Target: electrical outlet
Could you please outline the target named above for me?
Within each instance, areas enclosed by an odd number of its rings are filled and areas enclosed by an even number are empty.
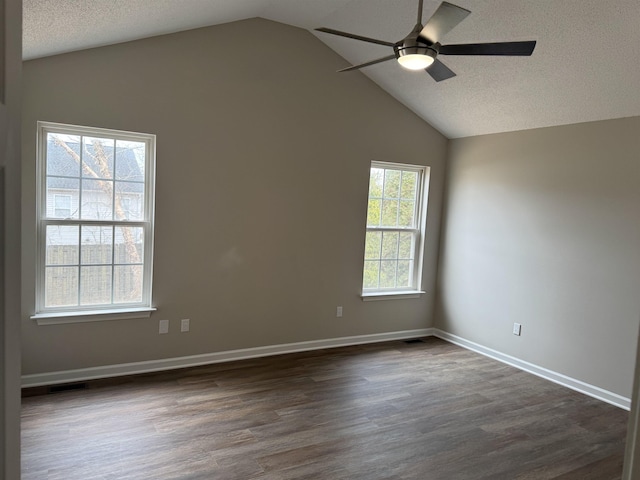
[[[169,320],[160,320],[159,323],[159,334],[167,334],[169,330]]]
[[[514,323],[513,328],[513,333],[514,335],[519,336],[521,335],[521,324],[517,323]]]
[[[338,306],[336,312],[336,317],[338,317],[339,318],[343,316],[343,308],[342,306]]]
[[[182,319],[181,322],[181,332],[188,332],[190,328],[190,319]]]

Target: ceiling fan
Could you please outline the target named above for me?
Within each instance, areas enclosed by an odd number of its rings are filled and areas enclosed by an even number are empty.
[[[438,55],[474,55],[531,56],[537,41],[526,41],[445,45],[440,45],[440,39],[469,15],[470,11],[447,2],[442,2],[436,11],[423,27],[422,22],[423,0],[419,0],[418,9],[417,23],[411,32],[403,39],[395,43],[362,36],[327,28],[316,28],[317,31],[382,45],[393,47],[393,54],[358,65],[348,67],[337,71],[344,72],[358,69],[390,60],[397,59],[401,66],[411,70],[426,70],[435,81],[439,82],[455,76],[454,72],[437,59]]]

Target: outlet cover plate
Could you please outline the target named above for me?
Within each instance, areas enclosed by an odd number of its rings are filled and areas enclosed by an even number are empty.
[[[167,334],[169,330],[169,320],[160,320],[159,323],[159,334]]]

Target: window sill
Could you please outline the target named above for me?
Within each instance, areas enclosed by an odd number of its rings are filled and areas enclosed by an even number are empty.
[[[363,301],[374,301],[387,300],[408,299],[419,298],[423,294],[427,292],[419,290],[406,290],[404,291],[393,291],[379,292],[381,291],[364,293],[360,294]]]
[[[83,323],[100,321],[119,320],[141,318],[148,318],[156,308],[152,307],[143,307],[139,308],[118,309],[108,310],[94,310],[67,312],[59,312],[43,313],[35,314],[29,318],[35,319],[38,325],[49,325],[75,323]]]

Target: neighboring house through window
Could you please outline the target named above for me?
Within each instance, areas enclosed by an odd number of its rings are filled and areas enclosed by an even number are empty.
[[[421,278],[426,218],[426,202],[428,187],[429,167],[379,162],[372,162],[370,173],[363,281],[363,297],[421,293]]]
[[[151,289],[154,191],[155,135],[40,122],[38,126],[38,218],[37,233],[39,254],[37,264],[36,303],[36,317],[51,315],[75,315],[151,309]]]
[[[124,219],[130,219],[132,215],[131,209],[132,199],[129,197],[123,197],[121,201],[122,201],[122,207]]]
[[[72,196],[63,194],[54,194],[54,216],[58,218],[69,218],[71,215],[71,202]]]

